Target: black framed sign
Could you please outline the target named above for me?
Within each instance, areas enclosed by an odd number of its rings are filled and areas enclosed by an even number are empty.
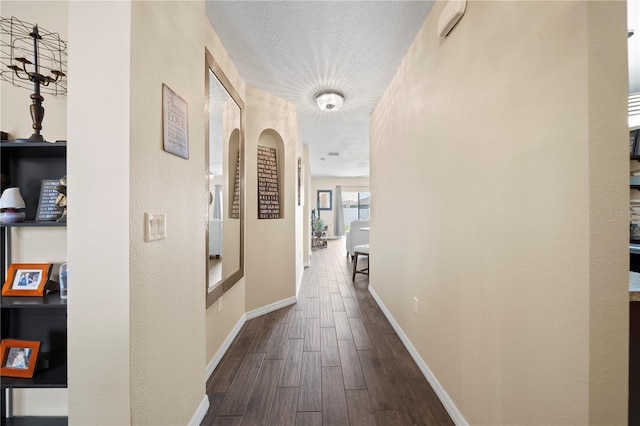
[[[57,199],[60,194],[56,189],[60,182],[59,180],[43,180],[42,183],[40,196],[38,206],[36,217],[36,221],[55,221],[62,216],[64,210],[64,206],[55,204]]]
[[[317,190],[317,206],[318,210],[332,210],[332,190]]]

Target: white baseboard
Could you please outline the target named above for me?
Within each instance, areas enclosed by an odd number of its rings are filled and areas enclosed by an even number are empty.
[[[209,400],[206,393],[198,408],[189,422],[188,425],[192,426],[197,426],[201,424],[209,408]]]
[[[206,380],[208,380],[220,361],[235,339],[246,321],[271,312],[297,302],[297,297],[292,297],[271,304],[246,313],[240,318],[223,343],[217,352],[208,364],[206,368]]]
[[[208,380],[220,361],[235,339],[246,321],[246,314],[243,314],[227,337],[217,352],[206,367],[206,380]]]
[[[455,424],[460,426],[465,425],[469,424],[464,418],[451,399],[442,387],[423,359],[421,357],[413,345],[400,326],[393,317],[379,297],[371,285],[368,285],[369,292],[377,303],[416,363],[427,380],[435,392]]]
[[[288,306],[297,302],[297,298],[298,297],[294,296],[289,298],[278,301],[266,306],[250,311],[245,314],[246,320],[249,320],[257,317],[274,311],[282,308]]]

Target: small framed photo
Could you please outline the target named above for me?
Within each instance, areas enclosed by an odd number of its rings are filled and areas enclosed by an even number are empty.
[[[2,296],[43,296],[50,272],[52,264],[11,264],[7,272],[7,278],[2,288]]]
[[[332,190],[317,190],[317,204],[318,210],[332,210]]]
[[[40,347],[40,342],[36,341],[30,341],[10,339],[5,339],[0,342],[1,365],[0,363],[0,375],[8,377],[32,378],[34,374]]]
[[[638,129],[630,131],[630,155],[632,156],[636,156],[640,155],[640,129]]]

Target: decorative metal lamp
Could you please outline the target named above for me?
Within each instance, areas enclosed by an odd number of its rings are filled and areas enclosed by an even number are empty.
[[[16,86],[30,89],[32,84],[33,92],[30,97],[32,101],[30,108],[34,133],[28,139],[18,139],[14,142],[41,142],[45,140],[40,133],[44,116],[43,97],[41,93],[55,95],[66,95],[66,58],[67,44],[60,38],[59,34],[50,32],[30,23],[22,21],[14,17],[8,18],[0,18],[0,78]]]
[[[18,187],[10,187],[3,192],[0,198],[0,222],[5,223],[13,223],[25,221],[25,202],[21,195]]]

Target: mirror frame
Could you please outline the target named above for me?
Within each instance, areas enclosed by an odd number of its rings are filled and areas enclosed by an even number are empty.
[[[221,280],[216,287],[209,291],[209,226],[208,213],[205,222],[206,235],[205,244],[206,256],[205,260],[206,274],[205,284],[206,300],[206,308],[208,308],[215,302],[244,276],[244,198],[245,184],[244,180],[245,118],[245,104],[240,96],[210,52],[205,48],[205,134],[205,170],[206,192],[205,197],[208,202],[210,193],[209,180],[209,125],[209,111],[209,92],[210,88],[209,77],[209,71],[212,72],[240,109],[240,121],[239,152],[240,162],[239,166],[240,204],[239,218],[240,222],[240,236],[239,247],[240,251],[239,262],[239,269],[229,276]]]

